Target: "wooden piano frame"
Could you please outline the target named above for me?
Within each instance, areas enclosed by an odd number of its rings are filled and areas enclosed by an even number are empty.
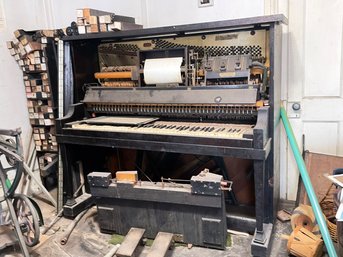
[[[253,160],[255,191],[255,221],[251,223],[243,218],[231,222],[238,227],[243,228],[251,225],[255,226],[255,233],[251,245],[251,251],[254,256],[267,256],[270,248],[270,242],[279,196],[279,136],[280,132],[279,119],[281,72],[281,23],[287,24],[287,19],[282,15],[271,15],[258,17],[187,25],[175,26],[128,31],[97,33],[65,37],[63,38],[64,48],[64,111],[65,117],[57,121],[57,139],[60,149],[63,163],[64,183],[64,200],[69,206],[73,204],[73,196],[72,171],[71,164],[73,160],[72,145],[87,146],[97,146],[115,148],[126,148],[133,149],[197,154],[215,156],[227,156]],[[104,132],[100,133],[95,132],[90,135],[82,131],[70,134],[63,131],[64,123],[84,118],[85,112],[82,103],[78,103],[84,98],[82,87],[85,83],[96,82],[93,74],[99,70],[97,46],[101,43],[148,38],[175,37],[191,35],[200,35],[209,33],[250,31],[253,30],[268,30],[270,68],[269,95],[269,108],[266,108],[266,114],[259,117],[265,121],[258,121],[254,131],[254,148],[249,148],[233,146],[199,145],[198,141],[184,143],[176,142],[158,142],[158,137],[153,141],[146,141],[144,136],[129,140],[120,137],[114,138]],[[263,124],[267,122],[267,139],[262,127],[259,132],[259,124]]]

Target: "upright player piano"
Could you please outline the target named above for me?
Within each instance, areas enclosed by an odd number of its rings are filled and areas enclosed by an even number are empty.
[[[140,182],[125,189],[127,193],[120,196],[120,182],[95,188],[96,183],[85,182],[86,192],[92,192],[104,230],[126,230],[114,221],[108,221],[118,209],[125,212],[130,204],[148,209],[155,208],[155,213],[168,204],[172,205],[176,216],[193,204],[202,213],[196,226],[201,230],[207,226],[214,236],[213,229],[223,230],[226,238],[226,227],[255,233],[251,245],[252,255],[263,256],[268,254],[279,194],[279,130],[281,43],[281,28],[288,20],[282,15],[267,16],[223,21],[137,30],[78,35],[63,38],[64,50],[64,117],[58,120],[57,135],[63,162],[63,197],[66,207],[71,208],[76,204],[80,184],[92,172],[110,172],[114,178],[117,170],[129,167],[137,170]],[[209,198],[213,192],[199,192],[194,189],[194,178],[203,167],[207,168],[204,158],[213,160],[211,172],[233,182],[232,191],[219,194],[219,199]],[[247,170],[246,179],[253,181],[249,189],[252,194],[253,204],[242,203],[235,195],[243,184],[236,185],[230,169],[236,169],[238,175]],[[182,189],[175,189],[177,183],[167,184],[174,189],[167,191],[162,185],[160,201],[157,196],[160,189],[150,189],[164,183],[163,179],[179,181]],[[205,246],[224,247],[222,242],[217,244],[213,239],[200,236],[193,242]],[[184,224],[172,226],[168,227],[175,230],[190,241]],[[219,217],[206,216],[214,206],[214,201],[218,201]],[[187,200],[179,202],[171,196],[183,189]],[[142,195],[144,183],[151,183],[145,189],[155,190],[150,199]],[[180,159],[180,165],[188,164],[189,169],[170,169],[177,166]],[[127,222],[134,225],[138,218],[132,214]],[[146,220],[141,208],[136,211],[142,215],[140,222]],[[193,161],[201,162],[197,168],[190,165]],[[130,190],[140,192],[136,196]]]

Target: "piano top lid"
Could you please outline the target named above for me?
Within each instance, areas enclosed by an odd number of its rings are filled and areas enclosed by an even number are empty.
[[[244,29],[253,28],[258,25],[269,26],[272,24],[278,24],[282,23],[288,25],[288,19],[282,14],[275,14],[277,15],[260,16],[228,20],[181,25],[148,28],[142,29],[122,31],[110,32],[91,33],[71,36],[65,36],[61,39],[64,41],[91,40],[103,41],[114,40],[124,38],[136,39],[141,39],[162,36],[185,35],[185,36],[200,33],[205,33],[211,31],[218,31],[218,33],[230,30]]]

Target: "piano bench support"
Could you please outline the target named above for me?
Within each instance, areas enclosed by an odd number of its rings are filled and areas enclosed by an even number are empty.
[[[254,236],[251,245],[251,254],[254,256],[269,256],[270,251],[271,247],[271,242],[270,242],[273,229],[273,224],[271,223],[267,223],[269,224],[264,223],[263,226],[263,230],[261,235],[260,233],[262,232],[258,232],[255,230]],[[261,241],[261,237],[263,238],[262,243]]]

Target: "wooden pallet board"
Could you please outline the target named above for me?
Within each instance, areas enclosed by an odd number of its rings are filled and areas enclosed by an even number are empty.
[[[308,172],[314,189],[319,202],[321,202],[325,196],[332,183],[330,180],[325,177],[325,174],[329,174],[332,175],[333,170],[339,168],[343,168],[343,157],[336,156],[316,153],[305,151],[305,161]],[[310,204],[309,200],[307,196],[306,191],[302,183],[301,184],[298,194],[299,194],[299,203],[306,204]]]
[[[118,257],[130,257],[134,256],[136,249],[144,234],[145,230],[146,229],[135,228],[131,228],[130,230],[124,239],[124,240],[120,246],[116,254],[117,256]]]
[[[173,239],[173,234],[164,232],[159,232],[156,237],[153,243],[147,256],[148,257],[163,257],[166,255],[167,251],[168,250]]]

